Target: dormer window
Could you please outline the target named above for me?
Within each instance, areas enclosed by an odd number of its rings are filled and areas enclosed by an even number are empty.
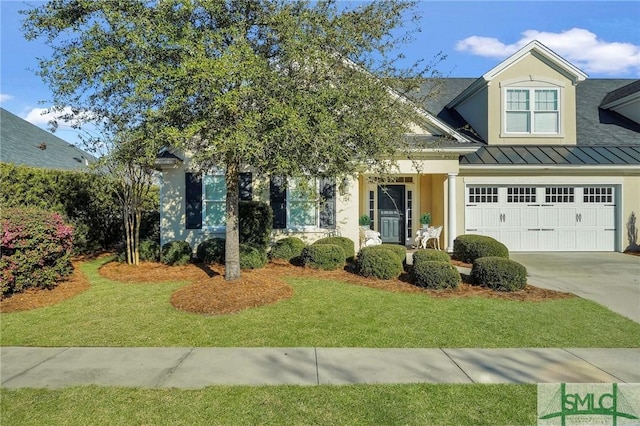
[[[558,88],[528,88],[519,87],[515,88],[506,88],[504,93],[505,97],[505,132],[511,134],[533,134],[538,135],[551,134],[556,135],[560,133],[560,92]]]

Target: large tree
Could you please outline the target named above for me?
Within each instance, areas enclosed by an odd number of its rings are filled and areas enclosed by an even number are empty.
[[[27,38],[45,37],[54,48],[51,57],[40,60],[40,74],[53,90],[55,104],[91,112],[92,117],[122,128],[141,128],[170,145],[191,152],[197,167],[204,171],[214,168],[224,170],[227,188],[226,211],[226,280],[240,277],[238,241],[238,179],[241,166],[248,165],[258,174],[307,178],[352,176],[360,170],[380,167],[406,148],[404,136],[412,123],[420,123],[421,117],[405,99],[402,91],[411,90],[430,69],[419,64],[398,68],[398,45],[406,40],[405,26],[412,18],[412,2],[402,0],[356,3],[327,1],[253,0],[191,0],[137,1],[53,0],[26,12],[25,29]],[[389,90],[388,81],[394,81],[394,91]]]

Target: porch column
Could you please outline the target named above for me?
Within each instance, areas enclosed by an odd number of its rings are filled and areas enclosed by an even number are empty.
[[[452,253],[453,251],[454,240],[457,234],[456,227],[456,179],[457,173],[448,173],[448,205],[447,228],[447,249],[446,247],[447,252]]]

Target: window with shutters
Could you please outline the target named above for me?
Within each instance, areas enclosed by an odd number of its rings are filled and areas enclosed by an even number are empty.
[[[270,198],[271,206],[274,213],[274,229],[307,230],[321,228],[335,229],[335,182],[331,179],[320,179],[307,182],[294,178],[272,177],[270,184],[271,193]]]
[[[224,230],[226,223],[226,194],[227,196],[225,177],[221,174],[204,174],[186,172],[185,174],[186,184],[185,227],[188,229],[197,229],[206,228],[212,230]],[[252,173],[240,173],[239,194],[240,200],[252,200]]]

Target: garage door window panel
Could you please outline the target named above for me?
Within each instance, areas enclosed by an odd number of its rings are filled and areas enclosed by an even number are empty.
[[[571,187],[549,187],[545,189],[545,203],[573,203],[575,199],[575,189]]]

